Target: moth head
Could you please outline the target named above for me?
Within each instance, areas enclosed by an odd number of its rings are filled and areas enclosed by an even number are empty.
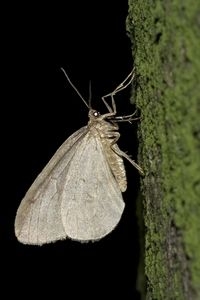
[[[91,109],[90,108],[89,113],[88,115],[90,120],[92,120],[93,118],[93,120],[98,118],[100,115],[100,113],[98,111]]]

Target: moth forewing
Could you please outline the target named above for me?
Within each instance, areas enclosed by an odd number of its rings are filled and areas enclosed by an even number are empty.
[[[110,95],[112,100],[112,107],[106,105],[109,112],[101,116],[97,111],[89,109],[89,121],[87,126],[83,127],[72,135],[63,143],[46,166],[35,180],[27,192],[20,205],[17,212],[15,222],[15,234],[19,241],[25,244],[32,244],[39,245],[56,241],[57,240],[68,238],[82,242],[91,240],[93,241],[101,239],[115,228],[119,221],[124,209],[124,203],[121,192],[125,191],[127,186],[126,175],[122,157],[127,158],[139,171],[143,171],[135,162],[131,160],[127,154],[120,150],[116,143],[119,138],[118,126],[117,123],[109,119],[116,116],[116,107],[113,96],[119,91],[124,89],[131,82],[129,78],[134,78],[131,72],[128,77],[129,83],[123,81],[114,92],[109,94],[102,98],[106,104],[105,97]],[[66,75],[69,82],[79,95],[87,106],[87,104],[78,91]]]
[[[61,146],[56,152],[49,162],[35,180],[25,195],[17,211],[15,222],[15,234],[19,241],[26,244],[42,244],[57,240],[62,238],[66,238],[66,234],[63,227],[62,223],[60,210],[61,200],[59,196],[63,178],[62,176],[63,172],[70,164],[71,160],[79,145],[83,137],[87,132],[87,127],[85,126],[70,136]]]
[[[73,168],[69,168],[66,179],[66,183],[62,195],[63,199],[61,209],[62,219],[67,235],[72,239],[81,241],[98,240],[106,235],[113,230],[120,220],[124,208],[124,204],[120,189],[112,173],[104,153],[104,149],[100,137],[96,135],[94,136],[90,131],[80,146],[79,152],[73,159],[73,164],[81,166],[76,170]]]

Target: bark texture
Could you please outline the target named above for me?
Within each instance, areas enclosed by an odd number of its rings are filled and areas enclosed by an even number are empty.
[[[140,143],[139,152],[139,161],[145,172],[145,176],[142,180],[143,200],[143,212],[145,229],[144,250],[144,274],[147,286],[139,289],[146,289],[144,299],[160,300],[165,299],[200,299],[200,2],[195,0],[181,1],[182,0],[152,1],[129,0],[129,14],[127,20],[127,28],[133,47],[133,55],[136,68],[138,86],[135,98],[136,104],[140,110],[141,120],[138,134]]]

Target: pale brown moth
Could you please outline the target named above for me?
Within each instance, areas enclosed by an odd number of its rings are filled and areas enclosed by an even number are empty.
[[[118,223],[124,210],[124,202],[122,196],[127,187],[127,183],[123,157],[127,159],[142,174],[143,172],[140,166],[133,161],[126,153],[120,150],[116,142],[120,136],[117,122],[134,120],[133,115],[121,117],[116,117],[116,105],[114,99],[114,95],[127,87],[132,81],[134,77],[134,71],[132,71],[122,83],[113,92],[101,97],[109,112],[102,115],[88,105],[74,85],[73,85],[65,71],[62,69],[69,82],[89,109],[89,120],[88,124],[77,131],[68,138],[61,146],[35,180],[25,195],[17,211],[15,222],[15,233],[18,240],[22,243],[40,245],[68,238],[82,242],[99,240],[112,231]],[[105,99],[107,97],[111,97],[112,106],[108,105]]]

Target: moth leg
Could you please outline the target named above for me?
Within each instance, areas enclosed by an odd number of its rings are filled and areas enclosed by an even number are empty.
[[[134,74],[135,68],[133,68],[133,69],[128,75],[123,82],[118,85],[113,92],[110,93],[104,96],[104,98],[110,96],[114,95],[123,90],[130,85],[133,80],[135,76],[135,72]]]
[[[121,116],[117,117],[112,121],[117,122],[130,122],[128,123],[132,124],[132,122],[140,119],[140,117],[134,118],[129,118],[131,117],[127,118],[125,117],[127,116]]]
[[[101,98],[107,108],[109,112],[109,113],[113,113],[113,110],[107,102],[106,103],[105,97],[107,97],[107,94],[106,96],[102,96]]]
[[[112,146],[112,150],[120,156],[121,156],[127,159],[143,176],[144,174],[144,172],[142,168],[133,160],[128,156],[130,155],[128,155],[123,151],[118,148],[117,149],[113,149],[113,148]]]
[[[111,149],[118,155],[127,159],[143,176],[144,174],[144,173],[141,167],[124,152],[125,151],[120,150],[116,143],[118,140],[120,136],[120,133],[118,132],[113,132],[113,139],[110,145]]]
[[[121,91],[130,85],[133,80],[135,76],[135,68],[133,68],[131,72],[128,75],[123,82],[119,84],[113,92],[113,94],[115,94]]]
[[[133,123],[131,122],[139,119],[141,118],[139,117],[137,117],[133,118],[133,117],[137,112],[137,108],[133,113],[129,115],[121,116],[119,116],[109,117],[107,118],[115,122],[126,122]]]
[[[112,103],[112,109],[105,100],[105,99],[103,98],[107,96],[103,96],[102,99],[107,108],[108,108],[109,112],[110,113],[107,113],[103,115],[102,114],[103,119],[109,118],[115,116],[116,114],[116,106],[113,95],[111,95]]]
[[[112,115],[109,116],[112,116],[116,114],[116,105],[114,99],[114,95],[115,95],[130,85],[134,78],[135,74],[134,72],[135,68],[133,68],[133,69],[128,75],[123,82],[118,85],[115,89],[115,90],[110,93],[107,94],[102,97],[102,101],[103,101],[108,110]],[[104,98],[109,97],[110,95],[112,102],[112,109],[111,107]]]
[[[102,99],[107,108],[109,112],[107,115],[106,113],[107,117],[115,116],[117,111],[116,110],[116,106],[114,98],[114,94],[113,93],[109,93],[111,94],[108,94],[102,97]],[[110,105],[106,102],[105,97],[107,97],[110,96],[112,101],[112,107],[111,109]]]

